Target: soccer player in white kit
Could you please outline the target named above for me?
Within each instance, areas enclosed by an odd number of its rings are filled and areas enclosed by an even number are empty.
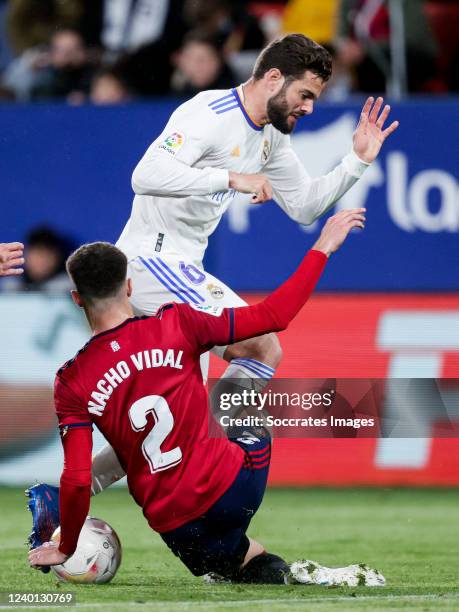
[[[331,57],[325,49],[303,35],[293,33],[273,42],[261,52],[249,81],[232,90],[203,91],[176,109],[162,132],[150,146],[133,172],[132,184],[135,194],[131,215],[117,243],[129,260],[128,274],[133,280],[132,304],[139,313],[151,315],[163,304],[171,301],[186,302],[211,313],[213,308],[242,306],[246,303],[224,283],[204,270],[202,262],[209,238],[233,200],[239,197],[256,204],[272,199],[296,222],[308,225],[328,211],[339,198],[348,191],[378,154],[383,142],[398,127],[398,121],[383,129],[391,107],[386,105],[380,113],[384,100],[369,98],[365,103],[353,139],[353,148],[334,170],[322,177],[311,179],[291,147],[289,136],[300,117],[310,114],[331,74]],[[225,347],[218,347],[213,351],[229,362],[222,381],[236,379],[249,388],[262,388],[274,374],[281,357],[281,348],[276,336],[272,334]],[[93,462],[93,492],[99,491],[118,477],[108,450],[103,448]]]

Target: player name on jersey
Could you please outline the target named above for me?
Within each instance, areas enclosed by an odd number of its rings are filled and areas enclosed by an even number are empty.
[[[131,368],[128,363],[130,361],[134,366],[136,371],[141,371],[147,369],[161,367],[169,367],[182,370],[183,366],[181,362],[183,351],[181,350],[176,353],[174,349],[168,349],[164,351],[161,349],[148,349],[130,355],[127,361],[121,360],[108,370],[96,384],[96,389],[91,394],[92,400],[88,400],[88,412],[97,416],[102,416],[105,406],[113,391],[131,375]]]

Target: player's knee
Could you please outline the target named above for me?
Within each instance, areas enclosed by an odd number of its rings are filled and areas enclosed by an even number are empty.
[[[274,363],[274,367],[277,367],[282,360],[283,354],[282,348],[279,340],[276,334],[273,333],[269,335],[270,348],[269,346],[269,352],[271,359]]]
[[[278,338],[275,333],[270,333],[255,339],[257,341],[252,349],[252,354],[248,356],[274,368],[278,366],[282,358],[282,349]]]
[[[276,368],[282,359],[282,349],[279,341],[277,337],[273,332],[262,336],[244,341],[232,346],[228,346],[224,356],[228,360],[239,358],[249,358],[254,359],[271,367]]]

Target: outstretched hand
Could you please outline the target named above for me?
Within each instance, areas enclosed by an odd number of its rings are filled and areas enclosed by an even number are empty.
[[[63,563],[67,560],[68,556],[58,550],[58,542],[46,542],[41,546],[29,551],[28,556],[29,564],[33,567],[37,569],[42,566],[48,566],[57,565]]]
[[[393,122],[385,129],[383,129],[390,112],[390,106],[386,104],[380,113],[383,102],[383,97],[378,97],[375,102],[373,97],[369,97],[366,101],[362,109],[359,122],[353,136],[353,149],[357,156],[364,162],[370,163],[376,158],[380,151],[382,145],[388,136],[394,132],[399,126],[398,120]]]
[[[336,251],[340,247],[347,237],[350,232],[353,228],[359,228],[364,229],[366,220],[365,216],[366,208],[359,208],[357,209],[349,209],[343,210],[330,217],[325,224],[317,241],[312,248],[322,252],[328,256]]]

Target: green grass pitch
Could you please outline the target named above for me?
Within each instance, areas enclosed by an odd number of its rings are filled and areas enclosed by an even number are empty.
[[[140,511],[124,489],[110,489],[92,500],[91,514],[107,521],[117,530],[123,545],[123,562],[115,579],[108,585],[58,586],[52,574],[44,575],[27,566],[25,541],[31,523],[23,491],[18,489],[0,488],[1,521],[0,526],[0,591],[40,592],[70,590],[76,593],[77,603],[74,609],[89,611],[159,610],[163,611],[198,610],[315,610],[322,611],[398,609],[432,610],[436,609],[459,610],[458,561],[459,557],[458,490],[321,489],[269,490],[259,512],[252,523],[250,534],[264,544],[268,550],[280,554],[289,561],[309,558],[334,567],[355,562],[365,562],[381,570],[389,585],[384,588],[335,588],[296,586],[205,585],[200,578],[194,578],[168,550],[157,535],[149,529]]]

